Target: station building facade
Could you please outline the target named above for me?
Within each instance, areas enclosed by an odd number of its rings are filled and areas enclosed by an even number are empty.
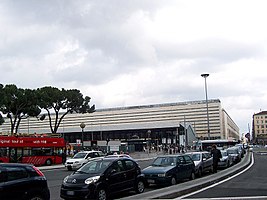
[[[66,115],[61,124],[58,131],[68,142],[73,143],[80,141],[81,137],[83,141],[89,141],[92,143],[99,141],[108,141],[116,140],[139,143],[149,142],[155,144],[180,144],[182,135],[187,136],[187,142],[195,139],[208,139],[207,110],[206,101],[188,101],[186,102],[170,103],[147,105],[98,109],[94,113],[78,114],[70,114]],[[210,99],[208,104],[210,135],[210,139],[235,139],[239,140],[239,128],[227,113],[221,106],[221,101],[218,99]],[[48,118],[46,118],[42,121],[35,118],[30,118],[21,121],[19,132],[28,134],[37,133],[39,134],[44,133],[48,134],[51,133]],[[10,129],[7,118],[7,122],[2,125],[0,131],[5,135]],[[86,125],[82,130],[80,126],[82,122]]]

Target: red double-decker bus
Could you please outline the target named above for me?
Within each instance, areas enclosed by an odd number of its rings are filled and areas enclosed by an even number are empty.
[[[43,165],[47,165],[58,164],[62,163],[62,154],[65,150],[66,144],[63,138],[41,137],[24,137],[4,136],[0,136],[0,162],[4,162],[7,163],[11,162],[18,163],[30,163],[37,166]]]

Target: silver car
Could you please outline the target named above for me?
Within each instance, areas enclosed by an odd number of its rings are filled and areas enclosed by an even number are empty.
[[[237,147],[231,147],[227,149],[228,154],[230,154],[233,158],[233,160],[234,164],[240,162],[241,160],[241,153],[240,155],[239,151]]]
[[[221,150],[222,158],[220,158],[220,161],[218,163],[218,167],[221,168],[227,168],[233,165],[234,163],[233,156],[231,156],[230,152],[229,154],[227,150]]]
[[[194,162],[195,166],[195,171],[197,176],[198,174],[198,177],[201,177],[203,173],[208,172],[213,172],[213,158],[212,158],[210,153],[206,151],[200,151],[198,152],[192,152],[188,153]]]

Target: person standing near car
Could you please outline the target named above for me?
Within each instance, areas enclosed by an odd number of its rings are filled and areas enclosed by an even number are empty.
[[[217,173],[218,163],[222,157],[221,151],[218,149],[217,148],[215,144],[212,145],[211,154],[213,158],[213,173]]]

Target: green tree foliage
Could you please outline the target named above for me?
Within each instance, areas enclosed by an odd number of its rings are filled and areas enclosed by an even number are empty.
[[[4,86],[0,90],[1,90],[0,111],[8,117],[10,121],[11,131],[12,135],[17,133],[21,120],[30,117],[34,117],[39,115],[41,111],[37,104],[37,99],[35,94],[35,90],[17,88],[17,86],[16,86],[12,84]]]
[[[84,99],[83,96],[78,89],[73,89],[67,90],[63,89],[61,90],[57,88],[48,86],[41,88],[37,89],[38,98],[39,100],[38,105],[39,105],[41,109],[45,109],[48,115],[51,133],[57,133],[57,131],[63,119],[67,114],[75,112],[78,113],[90,113],[95,111],[95,106],[90,107],[89,103],[90,101],[90,97],[86,96]]]

